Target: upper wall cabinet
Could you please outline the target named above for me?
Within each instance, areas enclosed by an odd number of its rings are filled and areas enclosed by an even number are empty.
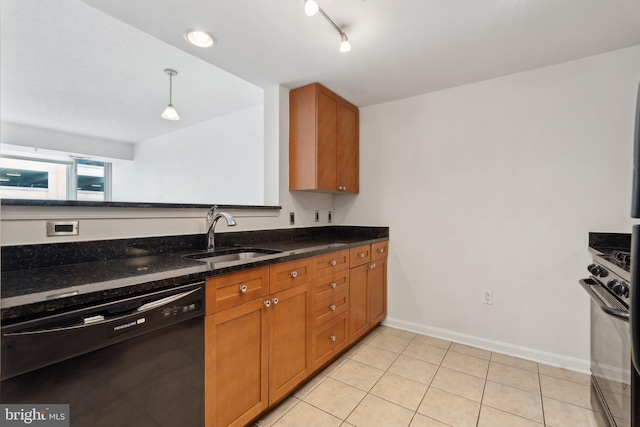
[[[295,89],[290,92],[290,130],[289,153],[289,190],[311,190],[344,193],[359,193],[359,109],[321,85],[315,83]]]

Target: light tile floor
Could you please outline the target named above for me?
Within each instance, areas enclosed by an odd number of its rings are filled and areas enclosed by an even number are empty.
[[[387,327],[379,327],[310,382],[257,422],[255,426],[272,427],[404,427],[594,427],[602,423],[602,415],[591,406],[589,376],[583,374]]]

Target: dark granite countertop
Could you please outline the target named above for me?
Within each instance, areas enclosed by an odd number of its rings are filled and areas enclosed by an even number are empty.
[[[201,281],[209,277],[310,256],[388,239],[389,231],[387,227],[342,227],[334,226],[303,229],[265,230],[256,232],[222,233],[216,236],[222,246],[216,248],[216,254],[238,247],[268,249],[282,251],[250,259],[214,263],[185,258],[184,255],[203,251],[206,236],[175,236],[164,238],[134,239],[50,245],[37,245],[3,248],[2,255],[3,270],[1,279],[2,287],[0,303],[2,321],[29,318],[82,306],[191,282]]]

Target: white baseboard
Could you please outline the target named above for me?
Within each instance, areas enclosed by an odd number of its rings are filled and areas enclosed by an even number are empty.
[[[438,328],[428,326],[393,318],[388,317],[383,321],[383,325],[420,334],[434,337],[491,351],[532,361],[583,373],[590,374],[590,361],[547,352],[525,347],[478,337]]]

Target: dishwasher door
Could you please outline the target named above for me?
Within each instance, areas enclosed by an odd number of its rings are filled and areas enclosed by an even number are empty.
[[[106,426],[201,427],[204,423],[204,283],[197,283],[98,305],[65,313],[2,327],[0,402],[6,404],[69,404],[71,427]]]

